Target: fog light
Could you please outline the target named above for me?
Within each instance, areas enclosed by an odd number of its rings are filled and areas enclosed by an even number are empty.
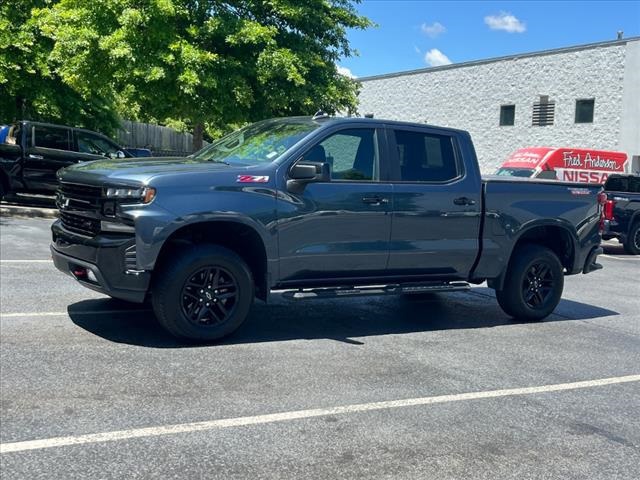
[[[75,278],[80,279],[86,279],[87,277],[87,269],[83,267],[78,266],[74,266],[71,271],[71,272]]]

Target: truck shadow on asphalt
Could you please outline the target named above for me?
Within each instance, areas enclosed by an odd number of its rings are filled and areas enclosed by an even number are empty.
[[[368,336],[389,335],[461,329],[491,328],[525,323],[510,318],[500,310],[490,288],[475,288],[468,292],[422,295],[411,297],[365,297],[344,299],[292,301],[275,294],[268,305],[257,301],[248,319],[233,335],[215,343],[197,344],[177,340],[162,329],[149,308],[110,299],[98,299],[82,301],[68,307],[68,313],[73,323],[93,334],[113,342],[153,348],[180,348],[300,340],[330,339],[355,345],[364,345]],[[583,320],[618,315],[615,311],[569,300],[562,300],[555,312],[542,323]],[[533,329],[541,323],[529,323]]]
[[[604,251],[604,254],[611,255],[615,255],[623,258],[626,257],[637,258],[637,256],[628,254],[626,253],[622,244],[614,241],[603,243],[601,245]]]

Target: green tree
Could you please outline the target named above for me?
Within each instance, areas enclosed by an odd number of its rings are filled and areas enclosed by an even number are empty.
[[[366,28],[371,22],[356,13],[352,0],[63,0],[56,2],[30,0],[32,9],[25,5],[22,18],[22,31],[29,32],[38,48],[32,48],[26,56],[37,61],[39,77],[55,81],[54,88],[61,85],[69,95],[62,97],[86,102],[91,113],[102,107],[125,118],[183,124],[195,130],[196,136],[205,125],[210,132],[225,131],[231,126],[272,116],[309,114],[320,108],[332,112],[356,107],[357,83],[337,73],[335,62],[354,53],[347,40],[347,29]],[[8,66],[16,65],[16,60],[9,57]],[[16,76],[24,79],[24,71]]]
[[[22,118],[63,122],[102,130],[110,134],[119,124],[117,111],[113,107],[113,98],[105,97],[89,92],[84,95],[77,91],[60,77],[48,59],[54,45],[52,40],[42,34],[36,20],[31,14],[35,10],[49,7],[54,3],[50,0],[22,0],[0,2],[0,122],[8,122]]]

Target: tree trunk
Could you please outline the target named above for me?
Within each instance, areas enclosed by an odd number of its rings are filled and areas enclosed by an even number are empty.
[[[193,146],[193,151],[199,151],[203,146],[203,142],[204,124],[200,122],[194,126],[193,137],[192,148]]]
[[[26,120],[26,97],[19,95],[15,99],[15,113],[17,118],[12,119],[15,121],[20,120]]]

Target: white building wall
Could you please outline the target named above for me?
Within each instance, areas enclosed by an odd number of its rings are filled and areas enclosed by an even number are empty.
[[[420,122],[468,130],[472,134],[483,173],[492,173],[513,150],[529,146],[569,146],[615,150],[621,149],[620,141],[626,46],[625,41],[601,46],[569,49],[495,60],[432,68],[426,70],[363,79],[358,108],[360,114],[372,113],[378,118]],[[550,100],[555,102],[555,120],[552,126],[532,126],[532,110],[540,95],[548,95]],[[575,101],[586,98],[595,98],[594,122],[590,124],[575,124]],[[504,104],[515,104],[515,126],[499,126],[500,106]],[[635,154],[640,153],[640,145],[624,145],[638,150]]]
[[[621,118],[620,147],[621,151],[627,151],[631,160],[630,171],[640,173],[640,41],[630,42],[627,45],[625,61],[625,71],[623,91],[623,102]]]

